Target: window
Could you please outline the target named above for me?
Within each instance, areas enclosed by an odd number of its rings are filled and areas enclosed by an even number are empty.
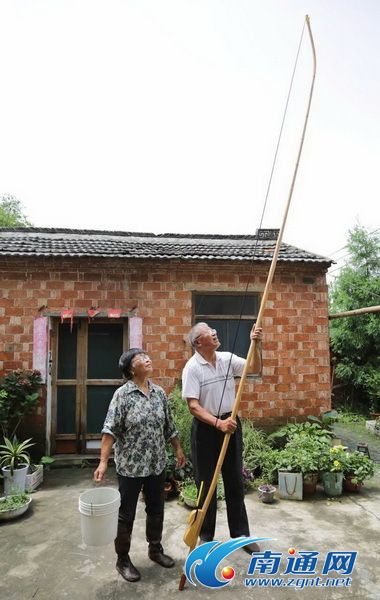
[[[256,320],[259,308],[259,294],[250,294],[245,296],[241,293],[229,294],[219,293],[215,294],[209,293],[195,293],[193,298],[194,314],[194,323],[205,322],[211,327],[218,331],[218,337],[221,343],[220,351],[230,351],[240,356],[245,357],[248,352],[250,344],[250,339],[249,334]]]

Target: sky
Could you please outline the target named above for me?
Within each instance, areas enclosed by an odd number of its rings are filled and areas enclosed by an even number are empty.
[[[336,260],[335,274],[346,257],[347,232],[358,223],[372,231],[379,229],[380,79],[380,1],[371,0],[0,0],[0,194],[13,194],[23,205],[24,211],[34,226],[163,233],[253,234],[260,225],[270,173],[305,15],[309,13],[317,54],[317,76],[306,138],[284,235],[285,242]],[[312,54],[308,37],[305,31],[273,178],[261,226],[275,229],[281,226],[298,150],[312,74]]]

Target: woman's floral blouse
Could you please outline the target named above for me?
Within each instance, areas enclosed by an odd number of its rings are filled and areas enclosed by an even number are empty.
[[[128,380],[123,386],[116,390],[109,407],[102,431],[112,435],[115,439],[114,453],[117,473],[123,476],[134,477],[145,477],[151,475],[159,475],[166,466],[167,458],[165,446],[166,442],[178,435],[166,395],[163,389],[149,381],[149,398],[140,390],[133,381]]]

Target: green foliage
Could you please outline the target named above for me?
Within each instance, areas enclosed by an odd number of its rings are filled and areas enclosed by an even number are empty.
[[[304,435],[312,438],[316,438],[323,442],[330,442],[332,435],[331,427],[326,417],[324,421],[322,415],[321,419],[311,416],[307,418],[312,422],[307,421],[302,423],[289,423],[268,436],[269,441],[273,442],[278,447],[284,447],[294,436]]]
[[[334,319],[330,322],[331,345],[337,361],[335,371],[337,377],[350,386],[352,390],[356,392],[357,397],[363,401],[374,411],[380,406],[380,322],[378,314],[370,313],[353,317]],[[349,261],[331,287],[330,294],[330,312],[342,312],[379,304],[380,290],[380,236],[376,234],[371,234],[362,227],[356,226],[349,234],[348,248],[350,255]]]
[[[166,481],[172,481],[174,480],[179,481],[183,481],[192,477],[193,469],[191,460],[187,458],[186,462],[184,467],[179,468],[176,466],[177,460],[176,456],[173,453],[172,449],[168,453],[168,458],[166,466]]]
[[[264,454],[272,449],[265,433],[262,431],[254,427],[253,423],[248,419],[242,419],[243,452],[243,463],[245,468],[253,471],[262,466],[262,458]]]
[[[30,497],[27,494],[24,493],[5,497],[5,499],[0,502],[0,512],[3,512],[18,508],[25,505],[29,501]]]
[[[19,443],[16,438],[12,442],[8,438],[4,438],[5,444],[0,445],[0,467],[10,467],[10,474],[13,476],[15,469],[19,468],[21,464],[30,464],[30,456],[26,449],[34,445],[34,443],[30,444],[31,438]]]
[[[347,458],[347,454],[344,446],[339,445],[334,447],[326,448],[322,453],[320,459],[320,470],[323,472],[343,472],[346,462]]]
[[[321,456],[331,448],[329,438],[326,439],[318,436],[310,435],[306,432],[294,434],[283,450],[279,452],[279,467],[289,471],[307,473],[315,473],[319,471],[321,462]]]
[[[4,438],[6,437],[13,439],[18,427],[25,416],[33,411],[37,408],[39,401],[39,390],[42,382],[40,372],[36,370],[24,370],[18,369],[7,374],[0,380],[0,424]]]
[[[188,408],[187,402],[182,399],[181,390],[179,386],[176,386],[171,393],[169,397],[170,408],[179,434],[179,438],[186,457],[191,457],[191,427],[193,418]]]
[[[21,203],[18,199],[13,196],[9,194],[4,194],[0,199],[0,227],[26,227],[31,226],[31,224],[23,213],[23,208]]]
[[[272,483],[277,483],[277,473],[279,457],[279,450],[270,448],[267,450],[262,452],[261,457],[261,478],[263,482]]]
[[[197,487],[194,481],[192,480],[188,480],[182,488],[181,492],[183,497],[192,500],[196,500],[198,496],[198,492]]]
[[[39,464],[43,465],[44,467],[47,466],[48,466],[54,462],[55,460],[53,457],[45,455],[46,456],[42,456],[39,462]]]
[[[338,413],[338,422],[341,423],[347,424],[354,423],[365,423],[365,416],[349,410],[339,410]]]
[[[352,479],[352,483],[356,484],[361,483],[366,479],[373,477],[375,472],[375,465],[373,460],[372,460],[362,452],[354,451],[355,452],[346,453],[343,469],[344,474],[353,476]]]

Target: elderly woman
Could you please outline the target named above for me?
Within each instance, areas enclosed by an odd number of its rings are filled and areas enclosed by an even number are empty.
[[[144,491],[146,509],[146,538],[149,545],[148,552],[149,558],[165,568],[174,567],[174,560],[164,553],[161,542],[164,514],[164,491],[166,456],[165,443],[170,441],[176,455],[178,468],[184,466],[185,458],[172,417],[167,398],[162,388],[152,383],[149,378],[152,373],[152,362],[148,355],[141,348],[133,348],[122,354],[118,364],[127,381],[123,386],[117,389],[110,404],[102,432],[102,441],[100,462],[94,474],[94,481],[101,481],[107,468],[108,461],[113,445],[121,499],[115,548],[117,555],[116,570],[129,582],[137,581],[142,577],[129,556],[131,537],[140,490]]]

